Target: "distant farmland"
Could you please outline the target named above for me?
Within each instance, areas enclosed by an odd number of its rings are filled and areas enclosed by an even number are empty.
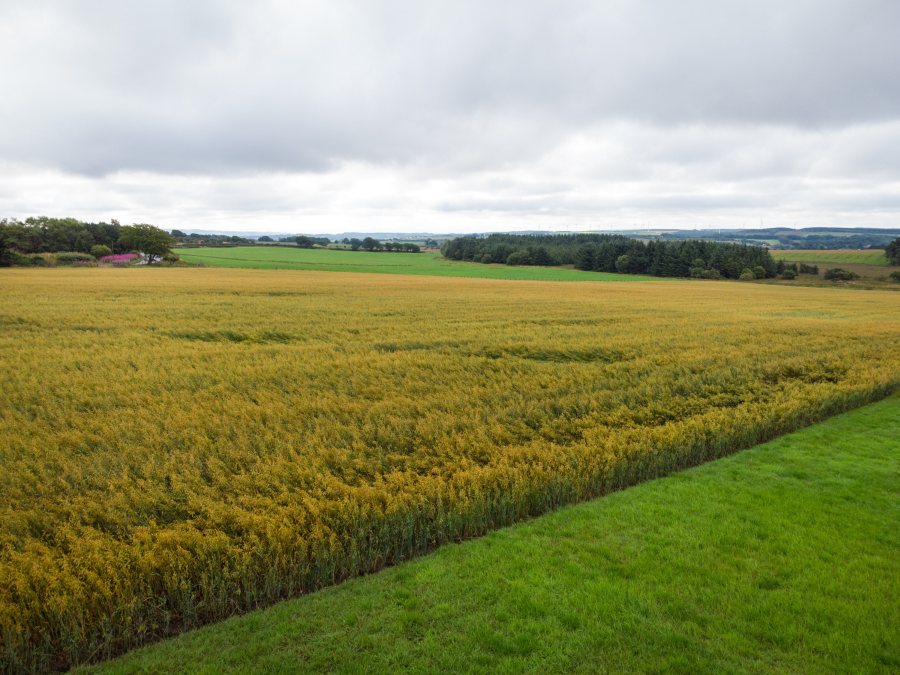
[[[888,266],[887,259],[883,249],[873,249],[857,250],[849,249],[811,250],[771,250],[771,254],[776,260],[780,259],[789,262],[802,262],[810,264],[837,266],[845,264]]]
[[[320,271],[418,275],[523,280],[569,281],[646,280],[651,277],[590,272],[564,268],[492,265],[446,260],[438,254],[352,251],[328,249],[309,249],[286,247],[260,246],[255,247],[205,248],[185,248],[175,250],[183,260],[215,267],[266,269],[286,269]]]
[[[696,281],[587,284],[230,269],[59,269],[3,269],[0,302],[0,458],[3,468],[0,502],[0,626],[4,646],[2,670],[62,668],[340,581],[555,508],[729,454],[844,410],[884,397],[900,387],[900,293]]]

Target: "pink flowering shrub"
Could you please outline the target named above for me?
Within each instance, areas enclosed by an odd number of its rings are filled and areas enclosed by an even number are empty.
[[[100,262],[112,264],[127,264],[141,257],[136,253],[125,253],[123,254],[117,254],[104,256],[100,258]]]

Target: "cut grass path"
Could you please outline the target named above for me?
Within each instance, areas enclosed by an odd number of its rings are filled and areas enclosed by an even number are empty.
[[[355,251],[262,246],[258,247],[212,248],[189,248],[175,249],[185,262],[200,263],[212,267],[309,270],[324,271],[376,273],[523,280],[574,281],[636,281],[659,280],[655,277],[582,271],[569,268],[495,265],[447,260],[436,254],[426,253],[412,254],[404,253]]]
[[[96,670],[103,672],[497,671],[864,672],[899,672],[900,660],[900,397],[896,396],[724,459],[579,505],[458,545],[449,545],[424,558],[241,617],[234,618],[131,653]]]

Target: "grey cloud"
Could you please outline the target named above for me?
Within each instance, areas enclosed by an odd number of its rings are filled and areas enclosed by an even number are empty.
[[[737,194],[678,194],[629,196],[615,193],[611,192],[586,196],[572,195],[550,199],[539,197],[523,199],[484,198],[442,203],[436,207],[443,211],[454,212],[510,212],[522,214],[532,212],[553,212],[561,214],[580,214],[623,209],[640,209],[652,212],[659,212],[667,210],[688,210],[695,212],[724,209],[731,210],[770,206],[770,199],[763,195],[749,193]]]
[[[900,62],[900,3],[885,0],[798,2],[435,2],[325,3],[151,2],[7,3],[0,12],[7,27],[0,82],[15,102],[1,113],[0,154],[8,159],[32,161],[96,175],[125,168],[180,172],[260,169],[327,170],[343,160],[418,162],[467,168],[540,155],[578,128],[604,120],[629,119],[660,126],[685,123],[832,126],[896,118],[900,112],[900,87],[896,87],[896,63]]]
[[[900,96],[896,64],[900,62],[900,4],[892,0],[687,0],[683,2],[557,0],[317,2],[210,0],[0,2],[0,151],[0,216],[56,211],[109,218],[126,212],[146,220],[193,218],[228,224],[253,216],[283,223],[310,222],[306,231],[325,231],[313,222],[377,219],[381,228],[409,217],[439,225],[463,218],[458,230],[544,218],[547,224],[600,222],[613,216],[683,222],[712,213],[744,220],[749,213],[782,212],[821,224],[831,211],[884,214],[900,225]]]

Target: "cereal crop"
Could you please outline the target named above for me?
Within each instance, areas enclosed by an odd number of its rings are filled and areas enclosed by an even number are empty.
[[[64,668],[410,558],[445,542],[473,537],[503,525],[731,453],[890,393],[900,388],[900,293],[713,282],[667,281],[593,284],[229,269],[55,269],[0,270],[0,624],[4,670]]]

